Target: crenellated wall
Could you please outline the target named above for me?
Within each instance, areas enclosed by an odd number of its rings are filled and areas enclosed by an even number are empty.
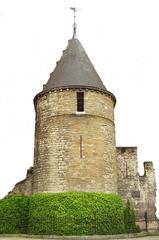
[[[137,147],[117,147],[117,158],[118,180],[118,193],[126,200],[124,201],[130,200],[133,204],[135,208],[137,221],[141,228],[144,229],[145,227],[145,212],[148,218],[149,229],[156,229],[158,225],[156,221],[156,217],[155,215],[156,209],[155,205],[156,201],[156,189],[155,176],[152,162],[144,162],[144,176],[139,176],[138,172]]]

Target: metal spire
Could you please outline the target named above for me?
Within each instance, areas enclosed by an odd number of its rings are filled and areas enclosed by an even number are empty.
[[[76,31],[77,27],[76,20],[76,12],[79,10],[75,7],[70,7],[70,11],[71,9],[74,13],[74,17],[73,30],[73,38],[76,38]]]

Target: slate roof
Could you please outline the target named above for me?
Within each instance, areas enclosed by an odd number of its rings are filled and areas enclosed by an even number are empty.
[[[80,88],[84,87],[85,88],[90,88],[105,91],[107,91],[94,67],[88,57],[85,51],[80,42],[77,38],[72,38],[72,39],[68,41],[68,45],[66,49],[66,50],[63,51],[63,54],[60,60],[57,64],[54,70],[50,75],[48,82],[44,85],[43,90],[44,91],[61,88]]]

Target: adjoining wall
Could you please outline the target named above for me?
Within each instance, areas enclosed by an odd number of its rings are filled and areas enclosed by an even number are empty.
[[[51,92],[39,97],[35,106],[36,112],[35,143],[34,169],[33,180],[33,192],[50,192],[73,191],[73,190],[80,191],[113,192],[117,192],[117,181],[115,136],[114,119],[114,103],[110,97],[103,93],[92,90],[84,90],[84,112],[77,112],[77,103],[76,90],[60,90],[62,91]]]
[[[137,147],[117,147],[117,162],[118,182],[118,193],[122,196],[123,196],[125,200],[130,199],[132,196],[132,192],[135,191],[140,191],[138,175],[137,155]]]
[[[156,201],[156,187],[154,171],[152,162],[144,162],[144,170],[145,172],[143,176],[139,176],[138,172],[137,147],[117,147],[117,159],[118,179],[118,193],[123,197],[125,201],[130,200],[135,207],[137,222],[143,230],[145,227],[145,214],[147,215],[148,223],[148,229],[150,230],[157,229],[158,225],[156,221],[156,209],[155,205]]]
[[[142,206],[142,208],[147,215],[149,222],[148,224],[151,225],[148,227],[154,228],[154,227],[156,224],[156,215],[155,217],[156,209],[155,205],[156,203],[156,188],[155,175],[153,166],[152,162],[144,162],[144,175],[139,177],[140,184],[140,188],[141,194],[143,197],[142,201],[140,201],[140,209]],[[139,213],[140,218],[142,218],[142,214],[141,216],[139,209],[138,211],[138,215]],[[151,222],[153,223],[150,223]]]
[[[32,193],[32,183],[33,171],[33,167],[30,167],[27,171],[26,178],[23,180],[19,182],[15,185],[13,189],[9,194],[18,194],[31,195]]]

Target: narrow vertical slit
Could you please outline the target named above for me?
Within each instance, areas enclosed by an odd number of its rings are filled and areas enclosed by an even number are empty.
[[[82,136],[80,134],[80,158],[84,157],[83,156],[82,147]]]
[[[127,160],[125,160],[125,165],[126,175],[126,179],[128,176],[128,169],[127,164]]]

